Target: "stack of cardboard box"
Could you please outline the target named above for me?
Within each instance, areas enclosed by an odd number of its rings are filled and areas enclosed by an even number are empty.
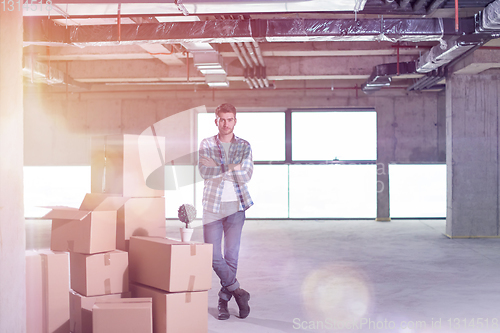
[[[153,237],[132,237],[130,240],[129,261],[132,297],[151,297],[153,301],[153,327],[155,333],[206,333],[208,329],[208,291],[211,287],[212,267],[212,245],[208,244],[191,242],[187,243],[165,238]]]
[[[37,280],[28,282],[33,288],[28,294],[28,302],[37,306],[28,312],[28,326],[41,327],[27,332],[88,333],[101,333],[115,331],[122,333],[148,333],[154,329],[154,333],[207,333],[207,323],[208,291],[211,287],[212,244],[184,243],[174,240],[166,239],[165,208],[163,173],[165,150],[165,139],[157,136],[120,135],[96,138],[92,140],[91,193],[86,195],[80,208],[54,207],[44,218],[52,219],[51,250],[44,254],[38,253],[27,256],[28,274]],[[129,287],[129,272],[134,282]]]
[[[71,289],[65,298],[69,301],[70,317],[70,329],[72,333],[83,332],[92,332],[92,308],[95,302],[101,299],[130,297],[128,278],[128,252],[116,250],[116,232],[117,210],[126,202],[127,198],[121,197],[111,197],[101,194],[87,194],[84,199],[79,209],[66,207],[55,207],[44,217],[52,220],[51,251],[68,251],[70,258],[69,262],[70,274],[64,275],[70,282]]]

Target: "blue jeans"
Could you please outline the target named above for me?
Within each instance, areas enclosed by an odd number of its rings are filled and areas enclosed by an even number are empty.
[[[219,213],[212,213],[205,210],[203,214],[203,221],[204,239],[205,243],[213,244],[213,268],[219,278],[222,287],[219,293],[219,297],[225,300],[229,301],[231,297],[231,292],[235,290],[240,286],[236,276],[242,228],[243,228],[245,217],[245,211],[238,211],[239,206],[238,202],[223,202]],[[222,253],[222,240],[224,236],[224,253]]]

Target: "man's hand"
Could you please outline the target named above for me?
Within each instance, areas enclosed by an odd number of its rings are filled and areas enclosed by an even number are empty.
[[[229,167],[230,171],[237,171],[241,170],[241,163],[239,164],[229,164]]]
[[[200,157],[199,163],[207,167],[216,167],[217,165],[217,164],[213,159],[204,157]]]

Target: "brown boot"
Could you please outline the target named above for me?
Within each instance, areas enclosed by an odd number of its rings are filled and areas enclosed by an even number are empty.
[[[218,305],[218,319],[221,320],[225,320],[229,319],[230,315],[228,309],[228,301],[219,298]]]
[[[239,318],[245,318],[249,315],[250,311],[250,308],[248,303],[250,298],[250,294],[246,291],[244,289],[238,288],[232,292],[232,294],[235,298],[236,301],[239,308]]]

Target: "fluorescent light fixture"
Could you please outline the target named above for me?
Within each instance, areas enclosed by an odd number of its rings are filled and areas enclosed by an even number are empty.
[[[225,82],[207,82],[207,85],[211,87],[229,87],[229,82],[227,81],[223,81]]]
[[[214,74],[226,74],[226,71],[222,68],[212,68],[202,69],[198,68],[201,73],[205,75]]]
[[[226,74],[209,74],[205,76],[205,80],[208,86],[213,87],[227,87],[229,86],[229,82]]]
[[[166,22],[191,22],[200,21],[199,17],[194,15],[190,15],[188,16],[155,16],[155,17],[158,21],[159,22],[163,23]]]
[[[68,19],[54,19],[55,22],[61,25],[66,26],[76,26],[97,25],[117,25],[117,18],[82,18],[84,19],[76,18],[70,18]],[[125,17],[121,19],[120,24],[137,24],[129,18]]]

